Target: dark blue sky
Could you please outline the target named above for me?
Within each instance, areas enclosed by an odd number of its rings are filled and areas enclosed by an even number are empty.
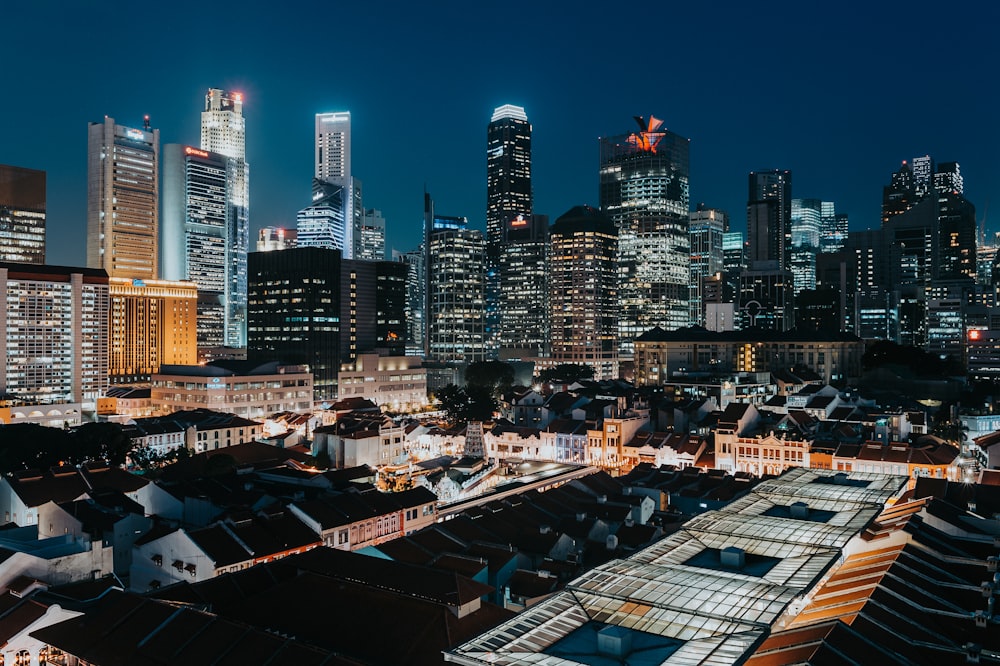
[[[729,210],[735,230],[745,229],[746,172],[757,168],[793,169],[793,196],[834,199],[856,229],[878,226],[881,189],[901,160],[928,153],[939,161],[960,161],[969,197],[981,218],[989,203],[987,228],[1000,228],[1000,80],[997,50],[1000,4],[992,2],[777,2],[755,3],[470,2],[86,3],[34,0],[3,5],[5,65],[0,70],[0,162],[48,171],[49,263],[82,265],[85,260],[87,123],[109,115],[121,123],[139,125],[147,112],[164,142],[197,143],[205,89],[216,86],[244,92],[251,180],[251,225],[293,225],[295,212],[308,202],[313,165],[313,118],[318,111],[352,111],[354,174],[364,181],[365,206],[382,208],[389,223],[389,245],[406,250],[418,244],[425,183],[441,213],[468,216],[479,229],[485,226],[485,128],[494,107],[507,102],[524,106],[533,126],[535,211],[556,217],[577,203],[597,204],[598,137],[633,130],[632,115],[656,115],[671,130],[691,139],[691,199]]]

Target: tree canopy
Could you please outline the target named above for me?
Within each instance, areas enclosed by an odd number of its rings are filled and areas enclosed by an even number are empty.
[[[514,367],[501,361],[491,360],[471,363],[465,370],[465,379],[468,385],[479,386],[489,388],[494,394],[498,394],[513,384],[515,373]]]
[[[543,370],[539,375],[539,380],[544,383],[559,381],[570,383],[581,380],[593,379],[594,374],[594,370],[592,366],[581,364],[560,364],[549,369]]]
[[[457,423],[466,423],[470,421],[487,421],[491,420],[498,404],[492,390],[488,387],[471,384],[463,388],[450,383],[437,393],[437,398],[450,421]]]
[[[132,440],[127,437],[119,424],[107,422],[85,424],[72,430],[66,430],[27,423],[0,426],[0,474],[29,468],[44,469],[62,464],[76,465],[95,460],[104,460],[114,465],[122,465],[132,447]]]

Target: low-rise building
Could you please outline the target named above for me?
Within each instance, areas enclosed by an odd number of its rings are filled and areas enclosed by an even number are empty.
[[[263,435],[263,423],[244,418],[235,414],[225,413],[208,409],[193,409],[174,412],[166,416],[137,419],[127,427],[126,431],[136,445],[148,448],[151,453],[161,456],[183,446],[193,453],[199,453],[255,441]]]
[[[427,371],[422,366],[422,358],[413,356],[382,356],[375,354],[359,354],[355,360],[341,365],[338,375],[338,399],[363,397],[372,401],[385,411],[398,412],[408,412],[417,411],[427,406]]]
[[[153,406],[163,414],[188,409],[206,409],[230,413],[249,419],[262,419],[271,414],[282,411],[307,411],[313,407],[313,376],[305,365],[282,365],[277,362],[259,363],[235,361],[217,361],[203,365],[164,365],[151,377],[151,398]]]
[[[926,477],[955,481],[960,479],[960,472],[957,460],[961,451],[953,445],[933,437],[925,437],[912,444],[905,442],[894,442],[887,445],[876,442],[867,442],[863,444],[841,444],[833,455],[833,470],[844,471],[904,475],[909,477],[909,488],[915,487],[917,478]]]

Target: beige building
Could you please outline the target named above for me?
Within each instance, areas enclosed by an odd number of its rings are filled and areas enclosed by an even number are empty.
[[[313,405],[313,376],[306,365],[284,365],[274,362],[260,364],[243,361],[218,361],[203,365],[164,365],[151,377],[151,401],[159,413],[169,413],[180,410],[205,408],[210,410],[230,413],[249,419],[263,419],[272,414],[283,411],[309,411]]]
[[[369,399],[385,411],[402,412],[415,411],[427,406],[427,371],[422,366],[422,358],[411,356],[380,356],[376,354],[360,354],[353,362],[342,364],[338,376],[338,397],[342,399],[361,397]]]
[[[109,378],[111,383],[145,382],[163,365],[195,365],[198,356],[197,337],[197,288],[194,282],[109,278],[110,312]]]
[[[676,373],[749,373],[770,372],[804,365],[818,374],[825,384],[840,384],[860,377],[864,342],[856,336],[838,332],[788,331],[782,332],[759,330],[713,332],[696,327],[664,332],[659,327],[650,330],[635,340],[635,381],[638,386],[658,386],[668,382]]]

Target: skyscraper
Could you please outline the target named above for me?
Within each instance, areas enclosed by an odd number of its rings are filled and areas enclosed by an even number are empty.
[[[46,185],[46,172],[14,166],[0,165],[0,261],[5,262],[45,264]]]
[[[663,128],[662,121],[651,116],[647,119],[636,116],[640,131],[600,139],[600,207],[617,228],[618,264],[622,308],[619,323],[622,352],[631,353],[633,339],[654,326],[672,330],[688,325],[689,271],[689,140]]]
[[[226,279],[226,295],[224,304],[226,313],[225,345],[233,347],[246,347],[247,259],[249,244],[249,166],[246,160],[246,136],[242,94],[212,88],[206,93],[205,108],[201,115],[201,150],[222,154],[227,158],[227,174],[230,211],[227,216]]]
[[[532,215],[528,217],[519,216],[507,222],[497,262],[497,273],[499,277],[499,307],[498,342],[500,359],[510,359],[541,356],[545,350],[548,339],[547,274],[548,216]]]
[[[354,255],[355,259],[370,261],[378,261],[385,260],[386,246],[386,221],[380,209],[365,209],[358,234],[355,239],[355,246]]]
[[[495,109],[487,130],[487,241],[489,256],[498,257],[509,223],[517,218],[526,219],[533,213],[531,178],[531,136],[532,128],[522,107],[511,105],[503,105]]]
[[[142,130],[117,124],[114,119],[106,116],[103,122],[90,123],[88,130],[88,201],[87,224],[87,267],[104,269],[109,276],[137,279],[154,279],[158,277],[159,130],[151,129],[147,118]]]
[[[351,171],[351,112],[317,113],[315,119],[315,166],[312,204],[300,212],[298,217],[299,229],[298,245],[302,246],[323,247],[341,250],[344,259],[354,258],[359,244],[364,213],[361,182],[353,177]]]
[[[789,270],[791,262],[792,234],[791,223],[791,203],[792,175],[789,170],[777,170],[749,173],[749,192],[747,208],[747,221],[749,254],[748,259],[751,265],[755,262],[776,262],[777,270]]]
[[[616,379],[618,375],[619,325],[618,275],[616,266],[618,234],[614,224],[601,212],[588,206],[577,206],[560,216],[550,228],[549,275],[549,303],[551,338],[551,356],[554,363],[584,364],[593,368],[595,379]]]
[[[793,274],[794,291],[796,295],[803,290],[816,288],[816,256],[819,252],[823,225],[824,210],[833,206],[824,206],[828,203],[815,199],[806,199],[794,198],[791,203],[791,225],[792,243],[790,268]]]
[[[231,283],[229,273],[236,265],[227,260],[232,242],[228,235],[235,227],[230,224],[230,215],[234,213],[229,190],[234,183],[230,178],[229,157],[181,144],[166,144],[164,148],[161,241],[161,257],[162,277],[168,280],[187,280],[197,284],[197,344],[202,351],[226,346],[231,337],[227,335],[227,308],[227,288]]]
[[[698,204],[696,211],[690,213],[690,286],[691,290],[689,319],[692,325],[705,325],[705,307],[703,298],[704,280],[722,272],[724,268],[723,239],[729,228],[728,216],[724,211],[707,207],[703,204]]]

